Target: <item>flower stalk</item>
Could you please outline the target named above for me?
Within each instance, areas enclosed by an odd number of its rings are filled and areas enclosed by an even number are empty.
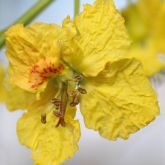
[[[74,17],[79,14],[80,6],[80,0],[75,0],[74,3]]]

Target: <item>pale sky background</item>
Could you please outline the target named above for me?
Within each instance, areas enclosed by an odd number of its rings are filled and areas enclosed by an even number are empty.
[[[165,100],[164,102],[165,94],[165,81],[159,87],[155,87],[159,95],[159,101],[161,109],[161,115],[152,123],[147,127],[141,130],[135,134],[131,136],[129,140],[126,141],[122,140],[115,141],[115,142],[106,140],[102,138],[95,132],[91,130],[86,129],[83,123],[83,120],[79,112],[76,117],[81,120],[82,134],[79,144],[80,149],[76,154],[71,160],[65,162],[64,165],[165,165]],[[30,158],[30,150],[19,144],[17,139],[15,127],[17,119],[21,116],[22,112],[19,111],[11,113],[7,111],[4,105],[0,105],[0,165],[33,165],[33,162]],[[1,29],[8,25],[17,18],[24,12],[33,4],[38,0],[0,0],[0,29]],[[73,0],[57,0],[33,21],[38,21],[52,23],[56,23],[60,24],[62,20],[68,15],[73,16]],[[115,0],[118,9],[121,9],[126,4],[124,0]],[[1,62],[5,54],[4,48],[0,53],[0,60]],[[92,3],[94,0],[81,0],[82,4],[84,3]]]

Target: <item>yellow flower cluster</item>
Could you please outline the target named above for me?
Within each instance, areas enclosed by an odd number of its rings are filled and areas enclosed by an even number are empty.
[[[128,139],[129,135],[144,127],[152,121],[159,113],[159,108],[156,95],[145,73],[141,64],[138,60],[127,56],[128,51],[131,42],[124,24],[124,19],[116,9],[112,0],[98,0],[92,5],[84,5],[84,11],[73,20],[72,22],[68,16],[63,22],[62,27],[54,24],[38,23],[25,27],[21,24],[16,25],[10,28],[6,33],[6,51],[9,62],[8,77],[4,77],[3,70],[1,71],[0,84],[6,82],[4,94],[5,101],[10,111],[21,109],[26,110],[22,117],[17,121],[17,132],[20,143],[32,149],[32,158],[36,165],[57,165],[72,157],[78,149],[78,143],[80,136],[80,130],[79,121],[75,119],[76,109],[76,105],[80,104],[80,109],[83,116],[86,127],[98,131],[101,136],[108,139],[115,140],[118,138]]]

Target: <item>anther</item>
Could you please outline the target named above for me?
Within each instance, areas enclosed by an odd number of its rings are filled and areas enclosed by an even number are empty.
[[[80,82],[82,80],[82,76],[80,75],[76,75],[75,78],[76,81]]]
[[[71,101],[70,106],[73,107],[79,104],[79,102],[72,102]]]
[[[86,89],[79,87],[77,90],[82,94],[87,94],[87,93]]]
[[[72,102],[71,101],[70,106],[74,107],[75,106],[79,104],[80,102],[80,97],[81,96],[77,95],[75,97],[74,95]]]
[[[61,104],[61,100],[56,98],[53,98],[51,102],[57,106],[59,106]]]
[[[62,117],[62,114],[60,110],[58,109],[59,110],[54,110],[53,113],[56,117]]]
[[[69,96],[74,97],[77,95],[77,90],[72,91],[69,95]]]
[[[41,115],[41,123],[46,124],[46,114],[45,113]]]

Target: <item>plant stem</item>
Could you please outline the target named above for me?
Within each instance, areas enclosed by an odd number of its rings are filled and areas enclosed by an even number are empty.
[[[13,24],[22,23],[26,25],[29,23],[42,11],[51,3],[56,0],[40,0],[26,12],[12,24],[13,26]],[[4,44],[4,32],[11,26],[10,24],[10,26],[4,29],[0,32],[0,47],[1,49]]]
[[[79,14],[80,6],[80,0],[74,0],[74,17]]]

